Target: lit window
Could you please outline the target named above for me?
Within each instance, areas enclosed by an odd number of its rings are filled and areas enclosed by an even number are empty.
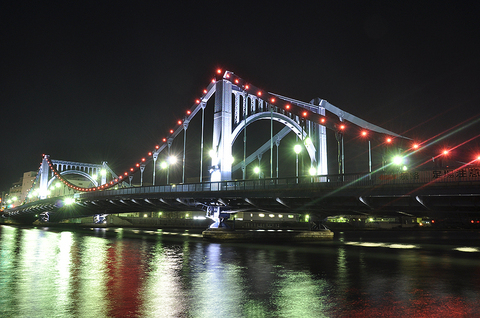
[[[263,218],[264,216],[265,218],[265,214],[261,213],[260,212],[259,217]]]
[[[281,214],[278,215],[279,218],[283,218],[283,215]]]
[[[292,219],[293,217],[294,219],[294,215],[288,215],[288,218]]]
[[[274,218],[276,216],[273,214],[269,214],[270,219],[271,218]]]

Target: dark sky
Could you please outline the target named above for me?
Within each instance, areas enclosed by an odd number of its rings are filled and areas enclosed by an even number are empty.
[[[316,1],[310,4],[282,5],[280,1],[270,3],[241,1],[152,2],[134,1],[3,1],[0,5],[1,133],[0,190],[5,190],[26,171],[38,169],[43,153],[50,154],[53,159],[92,162],[108,161],[120,172],[159,142],[166,132],[202,92],[218,67],[229,70],[267,90],[308,102],[315,97],[326,99],[332,104],[380,126],[421,141],[480,118],[480,5],[473,1]],[[475,123],[443,140],[441,144],[449,147],[473,138],[461,148],[464,153],[478,151],[480,124]]]

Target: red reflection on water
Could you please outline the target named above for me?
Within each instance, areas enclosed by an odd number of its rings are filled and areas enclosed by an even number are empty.
[[[142,284],[145,274],[143,270],[143,265],[140,251],[130,242],[125,241],[113,243],[109,249],[107,255],[108,260],[107,269],[107,298],[111,305],[109,312],[110,317],[135,317],[139,315],[142,303],[139,293],[141,290]]]
[[[406,317],[425,318],[464,317],[478,317],[479,311],[478,304],[473,298],[471,302],[465,300],[464,296],[433,296],[419,289],[415,289],[409,293],[412,296],[408,299],[399,299],[395,295],[390,292],[385,294],[381,298],[375,299],[363,293],[357,295],[359,300],[352,300],[350,294],[348,298],[343,300],[348,308],[342,307],[332,311],[342,317]]]

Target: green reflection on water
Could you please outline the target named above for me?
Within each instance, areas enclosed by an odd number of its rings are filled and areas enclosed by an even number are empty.
[[[328,317],[330,306],[328,297],[329,293],[329,285],[324,279],[316,279],[310,274],[302,271],[282,270],[279,274],[279,279],[276,285],[276,291],[272,296],[277,307],[275,317]]]
[[[106,285],[109,281],[107,266],[107,251],[109,247],[108,240],[103,238],[84,236],[81,241],[80,269],[79,282],[75,282],[74,286],[77,290],[77,307],[79,312],[83,314],[87,313],[91,317],[106,317],[110,305],[107,297],[107,289]]]
[[[186,310],[185,296],[181,286],[180,276],[178,272],[181,267],[182,260],[182,256],[178,248],[170,247],[165,247],[159,241],[150,252],[152,257],[149,263],[149,272],[144,286],[144,290],[142,312],[142,317],[180,317],[182,313]]]

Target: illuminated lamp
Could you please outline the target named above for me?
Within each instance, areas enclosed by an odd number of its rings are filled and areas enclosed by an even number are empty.
[[[257,93],[258,96],[261,96],[262,94],[261,90],[260,92],[259,90]]]
[[[346,126],[343,124],[342,123],[339,127],[339,129],[343,131],[344,129],[345,131]]]
[[[226,78],[230,78],[230,74],[228,72],[226,75]]]
[[[134,169],[135,168],[130,168],[130,172],[131,170],[133,173]]]
[[[152,152],[150,152],[149,151],[148,156],[151,156],[152,154]]]
[[[208,92],[205,88],[203,91],[204,95],[205,94]]]
[[[141,165],[138,163],[137,162],[135,166],[138,167]],[[134,168],[130,168],[132,169]],[[132,171],[133,171],[134,170],[132,170]]]
[[[210,81],[213,83],[217,82],[216,81],[214,78]]]
[[[443,153],[445,155],[447,155],[449,152],[449,150],[443,150],[442,154]]]
[[[156,145],[155,148],[158,149],[159,149],[159,145]]]
[[[234,82],[236,83],[234,84],[236,84],[240,83],[239,82],[238,78],[237,80],[236,78]]]
[[[196,99],[196,103],[199,104],[201,102],[200,99]],[[187,111],[187,114],[190,114],[190,111]]]
[[[367,131],[363,130],[361,133],[362,137],[363,135],[364,137],[368,135]]]
[[[245,90],[248,90],[249,89],[249,85],[248,84],[244,86]]]
[[[144,162],[144,161],[147,159],[143,158],[140,160]]]
[[[127,176],[128,174],[128,172],[124,172],[124,175]]]
[[[222,72],[222,70],[221,69],[217,69],[217,74],[221,74]]]
[[[302,113],[303,118],[304,117],[306,117],[308,113],[305,111]]]
[[[114,182],[112,181],[110,183],[112,186]]]
[[[271,100],[271,103],[275,103],[275,98],[271,98],[270,102]]]
[[[391,143],[392,142],[392,138],[391,137],[387,137],[386,140],[387,143]]]
[[[123,176],[119,176],[120,181],[122,178],[123,180]]]
[[[165,142],[168,140],[165,138],[163,138],[162,141]]]
[[[291,106],[289,105],[291,104],[287,104],[286,106],[285,104],[285,109],[288,110],[289,110]]]
[[[182,124],[182,121],[180,120],[178,120],[177,124],[180,125]]]
[[[419,144],[414,144],[412,148],[414,149],[418,149],[419,148]]]
[[[170,131],[170,134],[173,134],[174,132],[174,130],[172,128]]]
[[[476,159],[476,160],[480,161],[480,155],[478,155]]]
[[[188,115],[192,114],[191,113],[190,109],[189,111],[188,109],[186,113],[188,114],[186,115]],[[199,101],[198,103],[200,103]]]

